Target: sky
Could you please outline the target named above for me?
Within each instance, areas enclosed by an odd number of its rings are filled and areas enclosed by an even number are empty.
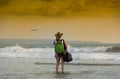
[[[98,41],[106,43],[120,43],[120,38],[119,33],[120,35],[120,1],[118,0],[0,0],[0,39],[55,39],[55,33],[60,31],[60,32],[64,33],[63,38],[67,40],[87,41]]]

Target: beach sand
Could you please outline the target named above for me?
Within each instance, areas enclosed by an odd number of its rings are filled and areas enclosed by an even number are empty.
[[[70,63],[65,65],[65,74],[62,74],[61,72],[58,74],[55,73],[55,60],[49,59],[43,59],[27,58],[0,58],[0,79],[119,79],[120,77],[120,65],[119,61],[107,60],[108,61],[100,60],[75,60]]]

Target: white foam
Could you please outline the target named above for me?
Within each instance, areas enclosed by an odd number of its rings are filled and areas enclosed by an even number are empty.
[[[70,51],[79,52],[105,52],[108,47],[83,47],[81,48],[71,47],[69,44],[68,47]]]
[[[0,57],[25,57],[40,58],[54,58],[54,49],[52,48],[24,48],[20,46],[16,45],[16,46],[7,47],[3,48],[0,48]],[[108,60],[106,59],[116,60],[120,60],[120,53],[113,53],[105,52],[106,47],[97,47],[93,48],[89,47],[78,48],[72,47],[69,46],[69,52],[72,53],[73,57],[73,59],[103,59]]]
[[[23,48],[20,46],[11,46],[13,47],[0,48],[0,57],[29,57],[42,58],[48,58],[53,57],[50,55],[54,55],[52,53],[54,52],[53,48],[26,48],[28,49]]]

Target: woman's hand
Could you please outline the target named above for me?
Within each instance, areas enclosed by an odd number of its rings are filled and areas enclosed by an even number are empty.
[[[57,57],[57,54],[55,54],[55,57]]]

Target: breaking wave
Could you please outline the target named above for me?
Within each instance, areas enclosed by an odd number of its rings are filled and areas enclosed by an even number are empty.
[[[24,48],[18,45],[14,46],[13,46],[2,48],[0,48],[0,57],[25,57],[40,58],[54,58],[54,49],[52,48]],[[87,47],[77,48],[69,46],[67,47],[70,49],[68,49],[70,53],[72,53],[74,59],[109,59],[116,60],[120,60],[120,54],[118,53],[111,53],[105,52],[108,47]]]

